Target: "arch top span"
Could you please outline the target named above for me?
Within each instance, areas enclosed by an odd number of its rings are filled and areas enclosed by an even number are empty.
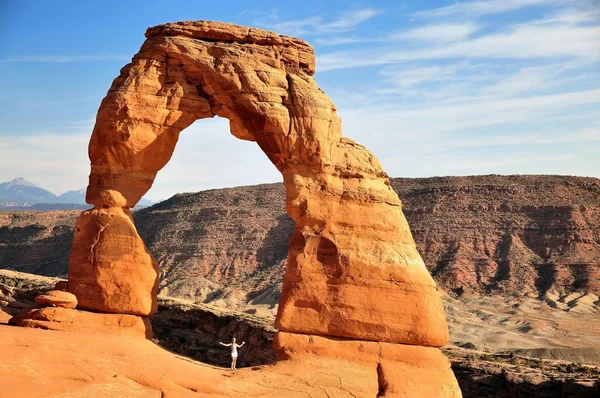
[[[316,64],[312,47],[301,40],[258,29],[214,22],[198,21],[166,24],[150,28],[146,33],[147,39],[139,51],[114,81],[100,108],[89,148],[92,169],[86,199],[89,204],[133,207],[151,186],[156,174],[170,159],[180,132],[198,119],[220,116],[229,119],[231,133],[238,138],[255,141],[280,171],[295,163],[320,167],[324,161],[330,161],[333,148],[341,137],[341,126],[333,104],[311,78]]]
[[[282,61],[293,67],[298,67],[311,76],[315,74],[315,60],[314,51],[311,45],[300,39],[275,33],[271,31],[227,23],[208,21],[186,21],[175,23],[168,23],[148,28],[145,34],[147,38],[159,37],[180,36],[212,42],[245,44],[250,44],[267,46],[273,49],[276,48],[281,57]]]

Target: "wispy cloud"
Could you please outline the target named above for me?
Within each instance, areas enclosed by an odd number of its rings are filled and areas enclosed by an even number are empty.
[[[460,72],[467,69],[472,69],[474,68],[466,63],[458,63],[450,65],[429,65],[425,66],[419,65],[413,65],[406,67],[402,67],[394,66],[385,68],[379,73],[386,78],[384,85],[385,89],[374,89],[375,93],[380,94],[385,94],[406,93],[405,89],[425,83],[441,82],[445,83],[462,79],[459,75]]]
[[[238,15],[243,16],[256,18],[267,19],[274,19],[278,18],[278,10],[274,8],[270,9],[260,9],[254,8],[252,9],[247,9],[240,11]]]
[[[463,40],[470,36],[479,29],[478,25],[470,22],[468,23],[448,23],[422,26],[411,30],[393,33],[388,40],[417,40],[443,43]]]
[[[570,117],[582,108],[600,104],[600,89],[595,89],[554,94],[538,95],[530,95],[514,98],[479,97],[467,95],[461,98],[459,102],[425,103],[406,105],[385,106],[381,104],[376,104],[346,109],[343,113],[345,124],[355,134],[368,141],[372,141],[371,132],[374,125],[378,125],[378,139],[385,140],[385,135],[397,130],[400,120],[404,129],[419,137],[420,140],[437,139],[439,135],[463,129],[471,129],[537,120],[547,121],[551,118]],[[395,136],[393,141],[398,142],[399,137]]]
[[[597,24],[600,19],[600,7],[598,2],[594,7],[592,4],[587,4],[584,0],[580,3],[576,3],[581,7],[577,8],[573,7],[555,10],[551,12],[544,18],[535,21],[536,24],[563,24],[578,25],[591,23],[592,24]]]
[[[379,72],[385,79],[380,85],[376,85],[367,93],[371,95],[384,95],[388,97],[395,95],[421,100],[429,99],[439,102],[445,100],[455,102],[459,102],[465,99],[465,94],[469,92],[468,100],[496,99],[541,94],[555,88],[559,88],[578,81],[584,81],[588,76],[588,71],[592,64],[567,61],[549,64],[516,66],[507,70],[491,63],[473,63],[465,61],[448,64],[415,63],[396,65],[384,68]]]
[[[293,36],[314,35],[329,33],[337,33],[346,32],[354,29],[360,24],[370,19],[381,12],[371,8],[357,10],[346,11],[338,18],[331,21],[326,21],[320,16],[315,16],[303,19],[285,21],[269,25],[269,27],[278,32]]]
[[[414,13],[412,17],[419,18],[465,17],[472,18],[518,10],[523,8],[550,3],[558,3],[563,2],[560,0],[486,0],[482,1],[458,2],[449,6],[438,8],[425,10]]]
[[[470,157],[464,157],[460,159],[454,159],[447,165],[451,168],[459,172],[462,170],[486,170],[491,173],[495,170],[515,166],[521,166],[533,164],[541,164],[564,163],[572,161],[577,158],[577,154],[569,153],[570,154],[550,155],[542,155],[525,157],[519,154],[515,156],[504,156],[486,157],[482,156]]]
[[[321,37],[314,39],[315,43],[326,46],[335,46],[339,45],[360,43],[382,41],[379,39],[371,39],[355,37],[333,36],[328,37]]]
[[[7,57],[0,60],[3,63],[62,63],[75,62],[98,61],[130,61],[131,57],[116,55],[28,55],[26,56],[19,56]]]
[[[550,145],[576,143],[600,142],[600,127],[589,127],[574,131],[568,131],[563,134],[552,136],[548,135],[522,134],[518,131],[499,133],[492,136],[485,136],[475,137],[468,140],[454,141],[446,143],[448,147],[459,147],[463,148],[480,147],[514,146],[535,145]]]
[[[318,57],[318,71],[324,71],[345,68],[399,63],[418,60],[452,58],[469,58],[476,59],[493,58],[516,59],[552,58],[567,57],[587,59],[594,61],[600,59],[600,25],[590,26],[575,26],[564,24],[541,25],[533,23],[516,25],[503,32],[490,33],[473,39],[455,41],[445,45],[434,44],[428,47],[408,51],[400,48],[394,48],[393,44],[383,45],[369,51],[339,52],[326,53]],[[411,35],[413,31],[408,31],[404,35]],[[441,36],[439,41],[445,40]]]
[[[484,88],[481,93],[485,95],[505,98],[511,96],[536,93],[541,90],[546,90],[553,87],[561,86],[573,81],[581,79],[585,77],[584,73],[572,75],[568,72],[576,72],[581,65],[576,62],[559,63],[534,66],[526,66],[518,69],[513,73],[506,77],[500,78],[493,84]]]

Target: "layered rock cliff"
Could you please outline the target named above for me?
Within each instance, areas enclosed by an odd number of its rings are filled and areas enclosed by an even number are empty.
[[[543,295],[549,292],[562,296],[579,291],[600,294],[600,179],[559,176],[474,176],[470,177],[441,177],[417,179],[391,178],[392,186],[399,194],[419,251],[440,287],[452,294],[471,291],[487,294]],[[180,194],[168,200],[134,213],[137,229],[160,265],[160,293],[202,302],[218,301],[222,305],[236,306],[247,301],[266,304],[277,302],[293,223],[285,213],[283,184],[269,184]],[[74,221],[78,212],[0,212],[0,267],[53,276],[66,274]]]
[[[405,211],[421,253],[428,267],[440,285],[448,291],[458,292],[469,291],[523,295],[529,293],[541,295],[551,290],[561,294],[577,291],[600,293],[600,179],[559,176],[493,176],[445,177],[422,179],[393,179],[392,184],[403,200]]]

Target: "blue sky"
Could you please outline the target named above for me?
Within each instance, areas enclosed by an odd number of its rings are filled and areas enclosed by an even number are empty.
[[[389,176],[424,177],[438,175],[505,174],[565,174],[600,177],[600,2],[593,0],[371,1],[289,1],[230,1],[226,3],[193,1],[52,1],[0,0],[0,69],[3,85],[0,95],[0,182],[21,176],[56,193],[86,186],[89,169],[87,145],[100,102],[119,71],[142,46],[145,28],[161,23],[196,19],[217,20],[264,28],[303,38],[314,46],[317,57],[317,82],[333,100],[343,121],[343,134],[365,145],[378,156]],[[148,197],[159,201],[179,192],[282,180],[257,145],[230,136],[226,119],[200,120],[183,132],[173,159],[160,173]]]

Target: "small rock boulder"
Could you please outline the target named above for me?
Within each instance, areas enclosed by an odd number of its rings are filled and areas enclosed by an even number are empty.
[[[68,281],[64,280],[59,280],[55,285],[53,290],[64,291],[68,291]]]
[[[76,307],[78,302],[76,296],[71,293],[59,290],[52,290],[45,293],[36,296],[34,300],[36,304],[42,307],[59,307],[72,309]]]

